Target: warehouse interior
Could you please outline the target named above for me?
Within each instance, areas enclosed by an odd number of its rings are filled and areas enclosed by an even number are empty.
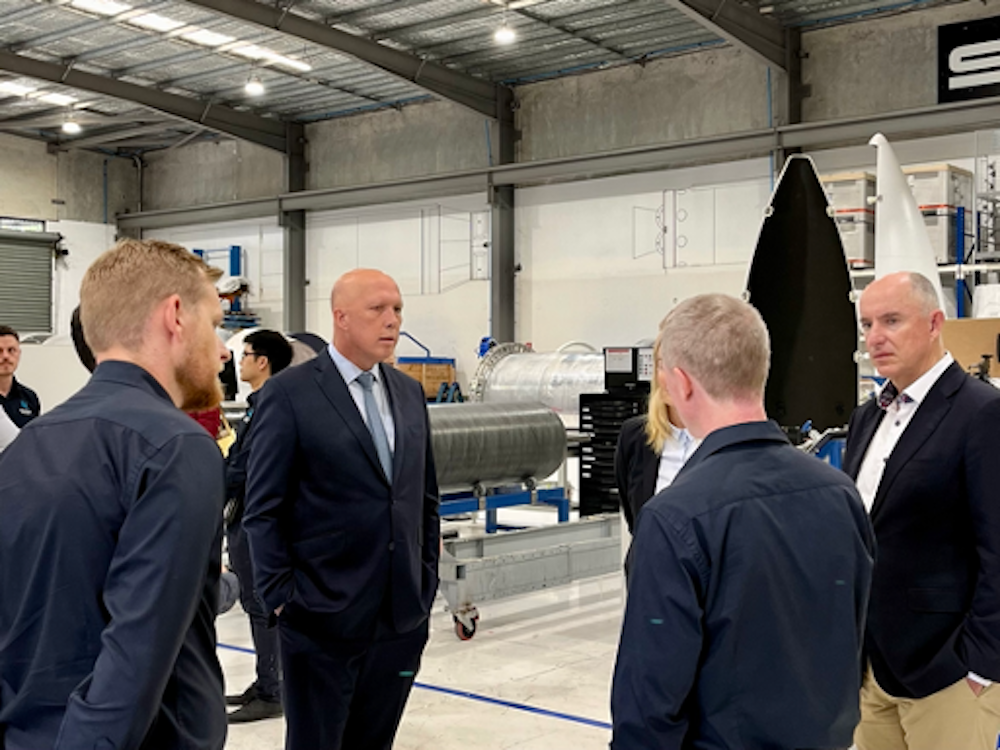
[[[999,318],[1000,252],[993,229],[1000,223],[1000,84],[988,80],[965,101],[952,95],[940,30],[1000,16],[995,0],[369,0],[0,0],[0,320],[25,334],[19,378],[36,390],[48,411],[88,380],[70,340],[70,319],[86,267],[120,237],[158,238],[185,245],[249,284],[231,335],[250,325],[331,337],[330,290],[337,277],[354,268],[378,268],[395,277],[406,304],[398,360],[451,368],[423,383],[430,399],[451,391],[475,401],[490,345],[522,344],[525,352],[577,354],[559,377],[597,379],[593,391],[602,392],[606,348],[645,350],[665,313],[682,300],[708,291],[742,295],[771,195],[789,155],[808,155],[827,191],[855,290],[873,279],[876,132],[890,139],[924,216],[954,317]],[[620,564],[627,542],[616,525],[606,548],[614,563],[572,582],[549,581],[477,604],[475,636],[464,639],[454,604],[441,595],[432,614],[431,638],[396,748],[601,748],[610,738],[608,692],[625,594]],[[569,431],[571,459],[533,479],[562,489],[574,524],[590,515],[581,505],[580,418],[574,390],[567,406],[552,405]],[[556,502],[456,514],[455,537],[484,533],[488,523],[528,529],[556,525]],[[253,672],[249,631],[238,607],[217,621],[227,688],[239,688]],[[228,748],[248,750],[281,746],[283,720],[230,728]],[[20,272],[24,256],[7,251],[33,232],[48,239],[31,274]]]

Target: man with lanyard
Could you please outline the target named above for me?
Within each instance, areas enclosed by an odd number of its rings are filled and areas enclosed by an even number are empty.
[[[268,617],[255,594],[250,556],[242,519],[245,499],[247,462],[249,455],[248,434],[257,393],[266,381],[289,365],[293,354],[291,346],[281,333],[271,330],[259,330],[247,335],[243,342],[243,353],[240,362],[240,379],[250,385],[253,391],[248,397],[248,407],[244,419],[235,426],[236,438],[227,457],[227,536],[230,565],[239,580],[241,605],[249,617],[256,656],[256,680],[242,694],[226,696],[227,704],[241,706],[229,715],[229,723],[242,723],[280,716],[283,712],[280,693],[279,639],[277,628],[268,628]]]

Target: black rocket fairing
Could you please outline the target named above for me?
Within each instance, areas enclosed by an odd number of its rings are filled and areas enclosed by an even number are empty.
[[[829,204],[811,159],[796,155],[788,159],[772,195],[751,264],[747,286],[750,303],[759,310],[770,332],[772,355],[765,400],[767,415],[785,427],[800,427],[809,419],[817,430],[846,425],[857,398],[857,372],[854,356],[859,338],[851,290],[851,282],[837,226],[827,210]]]

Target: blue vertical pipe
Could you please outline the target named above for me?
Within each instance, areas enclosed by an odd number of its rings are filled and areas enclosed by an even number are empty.
[[[103,162],[103,197],[104,201],[103,206],[104,210],[103,215],[103,223],[108,225],[109,201],[108,168],[108,160],[106,157]]]
[[[232,245],[229,249],[229,270],[230,276],[236,277],[241,275],[241,246]],[[241,311],[241,301],[238,295],[232,299],[230,306],[230,311],[235,313]]]
[[[965,209],[962,205],[956,208],[956,262],[961,265],[965,259],[965,234],[964,230],[965,222]],[[966,284],[962,275],[956,273],[956,313],[958,318],[965,317],[965,302]]]

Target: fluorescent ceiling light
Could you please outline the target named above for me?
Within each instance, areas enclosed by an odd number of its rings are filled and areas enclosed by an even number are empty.
[[[79,134],[82,130],[80,124],[73,120],[66,120],[62,125],[62,131],[67,134],[74,135]]]
[[[56,93],[44,93],[37,96],[36,98],[42,101],[60,106],[68,106],[78,101],[77,97]]]
[[[114,16],[132,9],[132,6],[112,0],[72,0],[71,4],[73,7],[107,16]]]
[[[161,15],[153,13],[149,13],[129,19],[128,23],[144,28],[165,33],[173,31],[184,26],[185,23],[171,19]]]
[[[279,56],[272,61],[276,64],[279,65],[303,72],[307,72],[312,70],[312,66],[309,64],[303,61],[278,55]]]
[[[0,92],[11,94],[17,96],[25,96],[35,91],[36,89],[9,81],[0,82]]]
[[[262,96],[265,92],[265,88],[260,79],[255,76],[249,79],[245,85],[245,92],[251,96]]]
[[[230,51],[244,57],[305,72],[312,70],[311,65],[302,61],[287,57],[267,48],[251,44],[245,44],[231,49]]]
[[[504,45],[508,45],[512,43],[516,40],[516,32],[505,23],[501,27],[497,29],[494,35],[494,40],[497,44]]]
[[[233,37],[217,33],[204,29],[199,29],[195,31],[187,34],[183,34],[182,37],[187,40],[204,46],[215,47],[230,43],[237,40]]]

